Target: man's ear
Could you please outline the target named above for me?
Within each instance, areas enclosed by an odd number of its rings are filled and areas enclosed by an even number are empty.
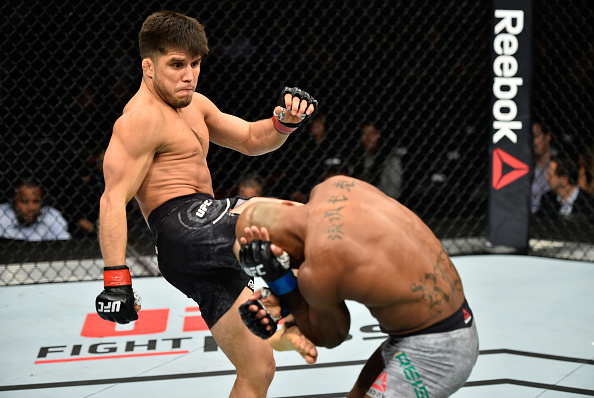
[[[142,61],[142,69],[144,74],[151,78],[155,77],[154,76],[154,65],[153,61],[149,58],[144,58]]]

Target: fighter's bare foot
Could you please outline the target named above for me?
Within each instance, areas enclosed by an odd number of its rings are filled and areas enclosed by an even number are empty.
[[[289,327],[283,326],[269,341],[273,349],[277,351],[297,351],[306,361],[310,365],[314,364],[317,360],[317,350],[314,344],[304,336],[297,326],[289,322]]]

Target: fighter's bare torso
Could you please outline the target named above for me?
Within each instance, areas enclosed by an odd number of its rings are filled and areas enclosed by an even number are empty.
[[[175,109],[161,101],[155,100],[153,96],[140,90],[130,101],[124,109],[123,117],[136,112],[150,112],[156,115],[160,123],[156,127],[159,144],[155,151],[153,160],[144,179],[135,195],[145,218],[157,207],[168,200],[175,197],[200,192],[213,195],[211,178],[206,159],[209,147],[209,135],[205,120],[205,109],[204,102],[209,101],[200,94],[194,92],[192,102],[187,107]]]
[[[402,335],[422,330],[448,317],[462,306],[464,294],[460,276],[440,242],[431,231],[412,211],[365,182],[344,176],[335,176],[318,185],[312,190],[309,201],[304,206],[290,206],[272,203],[257,203],[246,208],[239,219],[236,231],[240,237],[244,228],[252,226],[265,227],[269,232],[271,241],[290,254],[292,265],[298,267],[299,292],[311,307],[321,314],[347,310],[343,303],[348,300],[356,301],[366,306],[386,333]],[[330,315],[338,320],[345,317]]]
[[[353,300],[364,304],[378,321],[383,330],[392,334],[404,334],[423,329],[453,314],[463,303],[464,295],[460,277],[440,242],[426,225],[411,211],[396,201],[384,195],[374,187],[361,181],[342,176],[334,177],[319,185],[313,190],[308,203],[295,211],[307,211],[307,219],[304,260],[299,269],[300,284],[311,287],[301,292],[313,307],[317,299],[316,292],[325,289],[335,289],[339,300]]]

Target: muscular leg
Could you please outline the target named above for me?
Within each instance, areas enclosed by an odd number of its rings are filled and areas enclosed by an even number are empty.
[[[231,393],[230,398],[250,398],[265,397],[269,386],[273,379],[276,366],[272,349],[268,342],[252,334],[241,320],[238,310],[239,306],[248,300],[253,293],[250,289],[245,288],[231,308],[218,321],[210,330],[218,345],[234,365],[237,371],[237,377]],[[252,198],[241,205],[231,210],[232,213],[241,213],[247,206],[257,201],[282,201],[274,198]],[[235,241],[234,252],[237,257],[239,250],[239,243]]]
[[[366,394],[368,390],[382,371],[384,367],[384,365],[381,353],[381,345],[368,360],[364,366],[354,386],[346,398],[358,398],[369,397]]]
[[[252,294],[251,289],[245,288],[233,305],[217,323],[211,328],[211,332],[220,347],[236,368],[237,372],[237,377],[231,393],[230,398],[264,398],[274,375],[275,367],[275,362],[272,349],[268,342],[257,337],[248,330],[242,322],[238,310],[239,305],[245,302]]]

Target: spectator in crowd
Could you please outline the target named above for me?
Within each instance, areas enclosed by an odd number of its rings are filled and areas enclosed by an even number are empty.
[[[358,156],[355,163],[353,173],[355,177],[365,181],[375,186],[387,195],[395,199],[399,199],[402,192],[403,175],[402,154],[403,148],[394,147],[392,149],[383,138],[375,124],[367,123],[362,126],[360,133],[360,143]]]
[[[552,158],[548,166],[547,179],[551,190],[542,196],[539,209],[536,215],[540,217],[544,216],[553,218],[560,216],[573,216],[573,218],[577,218],[581,216],[589,217],[594,214],[594,203],[592,197],[584,191],[580,189],[577,183],[579,169],[578,162],[565,154],[560,156]]]
[[[246,198],[256,197],[260,197],[264,195],[264,189],[262,181],[258,177],[254,175],[249,176],[245,177],[239,182],[238,187],[237,195]]]
[[[70,217],[74,226],[74,233],[81,235],[95,234],[96,230],[99,213],[99,201],[104,189],[103,162],[105,151],[102,147],[90,156],[87,160],[88,169],[71,184],[69,189],[70,207]]]
[[[308,193],[315,185],[322,181],[324,176],[329,169],[345,163],[341,157],[339,144],[340,142],[334,134],[328,132],[327,121],[325,116],[321,114],[314,115],[309,126],[307,137],[301,140],[294,140],[289,150],[292,156],[297,160],[289,176],[290,180],[287,182],[292,188],[289,193],[289,199],[302,203],[307,201]]]
[[[531,192],[531,211],[534,215],[538,211],[542,195],[549,191],[549,183],[547,179],[547,170],[551,159],[555,152],[551,146],[552,134],[541,121],[534,122],[532,127],[534,139],[534,175]]]
[[[594,143],[592,143],[583,150],[579,157],[580,161],[580,166],[578,180],[578,184],[581,190],[586,192],[591,195],[594,195]]]
[[[28,181],[18,184],[10,194],[11,203],[6,203],[0,204],[0,238],[28,241],[32,242],[37,241],[44,241],[67,240],[71,239],[71,235],[68,231],[68,225],[66,220],[58,210],[49,206],[43,206],[42,202],[43,198],[43,191],[37,182],[31,181]]]

